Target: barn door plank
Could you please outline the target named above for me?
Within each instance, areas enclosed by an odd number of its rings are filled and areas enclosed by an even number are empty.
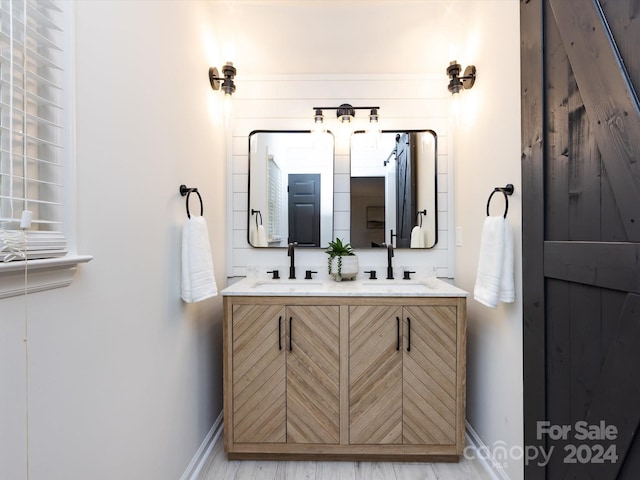
[[[621,470],[616,480],[637,480],[640,476],[640,436],[636,435],[632,444],[628,452]]]
[[[549,0],[557,24],[562,26],[560,32],[588,114],[616,200],[629,240],[640,240],[640,220],[637,216],[637,208],[632,199],[640,198],[640,168],[636,162],[640,155],[640,111],[637,97],[598,4],[593,0]]]
[[[613,35],[622,58],[626,60],[624,63],[632,83],[637,93],[640,86],[640,63],[632,60],[637,57],[638,47],[640,44],[640,2],[633,0],[599,0],[602,10]]]
[[[612,187],[606,169],[602,168],[601,198],[601,240],[608,242],[622,242],[628,240],[623,221],[620,214]]]
[[[545,191],[545,238],[552,240],[565,240],[570,238],[569,227],[570,223],[569,192],[569,92],[568,79],[571,71],[560,33],[556,25],[551,12],[548,8],[544,15],[546,19],[545,46],[546,56],[544,64],[546,72],[545,78],[547,137],[545,152],[546,157],[544,174],[547,187]],[[571,309],[568,301],[571,283],[549,279],[546,291],[546,354],[547,396],[571,384],[573,377],[571,367]],[[565,424],[567,418],[571,418],[572,398],[568,395],[546,402],[546,419],[553,425]],[[563,472],[566,468],[561,455],[551,455],[548,471]],[[552,447],[557,451],[562,451],[567,443],[561,439],[548,439],[547,449]]]
[[[540,199],[544,198],[544,149],[543,110],[544,106],[543,89],[543,57],[542,53],[543,35],[543,0],[531,0],[521,4],[520,26],[521,36],[521,107],[522,137],[521,141],[522,155],[522,203],[529,206],[523,210],[522,229],[523,238],[529,239],[527,254],[522,257],[522,270],[527,289],[523,291],[523,326],[527,340],[523,345],[525,382],[523,386],[525,419],[524,432],[524,444],[546,449],[546,439],[537,437],[536,422],[546,418],[545,337],[545,286],[543,274],[544,206]],[[545,469],[530,461],[525,467],[527,480],[545,480]]]
[[[572,242],[548,241],[544,242],[545,248],[544,273],[547,277],[573,282],[597,286],[609,289],[640,293],[640,244],[606,242]]]
[[[569,86],[567,80],[570,75],[571,70],[559,31],[553,20],[553,14],[549,9],[545,14],[547,27],[546,31],[545,46],[546,55],[544,64],[545,74],[547,138],[545,153],[546,159],[544,172],[546,185],[545,192],[545,239],[552,240],[569,240],[570,209],[567,200],[569,193],[569,136]]]
[[[634,372],[633,366],[640,365],[640,349],[637,344],[640,337],[640,294],[628,294],[621,315],[619,328],[607,354],[594,396],[585,419],[588,425],[598,425],[605,419],[606,425],[615,427],[617,431],[616,438],[611,441],[601,440],[594,442],[602,445],[606,448],[612,444],[616,446],[616,454],[621,461],[598,463],[589,462],[570,464],[564,477],[565,479],[594,480],[616,480],[624,459],[634,440],[634,436],[640,422],[640,406],[637,401],[640,396],[640,376]],[[577,441],[576,444],[587,443],[586,441]]]
[[[595,137],[590,130],[590,124],[585,107],[572,69],[568,79],[568,115],[569,158],[568,195],[565,201],[569,208],[569,236],[565,239],[572,240],[600,240],[600,202],[601,165],[599,152]],[[553,163],[556,159],[548,158],[547,163]]]
[[[572,67],[570,71],[567,79],[569,95],[568,100],[568,135],[569,139],[568,172],[568,190],[565,202],[569,209],[569,235],[565,238],[573,243],[577,240],[600,241],[600,157],[595,137],[592,133],[587,112]],[[559,301],[569,304],[569,317],[559,320],[570,324],[570,338],[568,346],[570,351],[570,377],[567,385],[556,390],[548,398],[548,402],[553,402],[562,397],[568,398],[571,408],[569,418],[571,424],[584,420],[592,400],[600,373],[602,354],[600,341],[601,333],[601,301],[599,288],[579,283],[570,283],[567,297]],[[547,164],[552,163],[555,159],[547,158]]]

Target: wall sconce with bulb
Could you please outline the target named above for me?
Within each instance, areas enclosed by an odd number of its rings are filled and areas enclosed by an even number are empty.
[[[448,90],[453,94],[457,94],[463,89],[467,90],[472,88],[474,86],[476,78],[476,68],[473,64],[466,67],[462,76],[459,75],[462,69],[461,65],[455,60],[450,62],[450,65],[447,67],[446,72],[450,79],[448,86]]]
[[[222,90],[226,96],[230,96],[234,93],[236,89],[234,81],[237,71],[232,62],[227,62],[222,68],[223,77],[220,77],[216,67],[209,67],[209,80],[213,90]]]
[[[342,104],[337,107],[313,107],[314,111],[314,121],[316,124],[320,124],[324,123],[324,119],[323,110],[336,110],[336,115],[341,123],[350,123],[356,115],[356,110],[370,110],[369,119],[370,123],[374,124],[378,122],[378,114],[379,106],[371,106],[355,107],[349,104]]]

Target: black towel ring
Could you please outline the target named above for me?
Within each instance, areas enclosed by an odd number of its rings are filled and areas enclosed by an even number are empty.
[[[504,187],[495,187],[488,199],[486,208],[486,212],[487,216],[490,216],[489,209],[491,200],[493,195],[497,192],[502,192],[504,196],[505,200],[505,209],[503,217],[506,218],[508,211],[508,196],[512,195],[514,191],[514,187],[512,184],[508,184]]]
[[[262,215],[260,210],[258,210],[252,209],[251,212],[252,215],[257,214],[255,219],[256,223],[256,228],[260,225],[264,224],[263,223]],[[259,225],[258,223],[258,216],[259,214],[260,221]]]
[[[417,212],[417,216],[419,217],[419,227],[422,227],[423,214],[425,217],[427,213],[426,209],[422,210]]]
[[[197,193],[200,203],[201,211],[200,216],[203,216],[203,203],[202,198],[197,188],[189,188],[184,185],[180,185],[179,191],[181,196],[186,196],[186,206],[187,218],[191,218],[189,207],[189,197],[191,193]]]

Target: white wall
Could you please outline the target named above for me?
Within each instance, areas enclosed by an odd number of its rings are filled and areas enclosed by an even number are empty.
[[[464,65],[472,63],[478,67],[478,77],[474,89],[460,93],[460,121],[455,135],[456,183],[456,225],[462,228],[462,246],[456,248],[456,284],[467,291],[473,292],[478,261],[479,245],[487,199],[494,187],[513,183],[516,192],[509,198],[508,218],[514,234],[515,258],[516,302],[511,304],[500,304],[497,309],[490,309],[470,298],[468,302],[467,419],[489,448],[502,445],[509,449],[523,445],[522,343],[522,273],[520,125],[519,42],[519,4],[514,1],[483,1],[470,5],[473,22],[460,31],[463,45],[469,45],[470,53],[463,52],[459,59]],[[512,480],[523,479],[523,462],[516,449],[506,461],[505,471]],[[498,216],[505,210],[501,194],[495,194],[491,203],[491,213]]]
[[[232,188],[229,193],[230,228],[228,266],[229,276],[257,275],[267,277],[267,271],[277,267],[282,273],[288,272],[287,249],[258,249],[250,247],[247,241],[248,211],[255,205],[248,205],[248,134],[254,130],[296,130],[313,128],[314,105],[337,106],[346,102],[358,106],[379,105],[380,127],[384,129],[433,129],[437,134],[438,193],[438,243],[434,249],[420,251],[405,249],[397,250],[394,259],[396,277],[402,276],[403,267],[407,267],[421,275],[453,276],[452,210],[452,197],[450,193],[453,182],[449,151],[449,101],[446,89],[439,88],[448,81],[446,75],[399,75],[389,76],[377,74],[361,75],[325,74],[321,75],[295,75],[243,76],[241,86],[234,95],[232,152],[230,170],[232,174]],[[368,125],[368,112],[358,111],[354,121],[349,127],[338,124],[335,111],[324,111],[326,127],[335,136],[334,200],[333,236],[349,241],[350,216],[349,211],[350,168],[349,153],[351,131],[365,129]],[[319,276],[328,275],[326,269],[327,256],[322,249],[299,249],[296,259],[299,274],[308,268],[317,271]],[[358,249],[361,270],[376,269],[381,274],[387,266],[386,249]]]
[[[91,263],[80,266],[71,287],[0,301],[0,362],[3,366],[0,411],[0,478],[19,480],[26,478],[26,445],[25,412],[29,417],[29,472],[31,480],[104,479],[179,479],[221,410],[221,297],[187,306],[179,299],[181,225],[185,217],[184,199],[177,192],[181,182],[200,188],[209,225],[218,286],[225,287],[225,187],[225,135],[216,115],[218,93],[210,90],[207,78],[208,65],[222,63],[216,56],[215,33],[208,30],[203,2],[93,1],[76,3],[78,251],[95,256]],[[27,378],[23,341],[25,321],[28,325],[29,362]],[[29,401],[25,400],[25,385],[28,381]]]
[[[275,267],[287,267],[287,257],[283,251],[258,251],[246,247],[246,135],[252,128],[310,128],[312,107],[324,101],[336,105],[343,102],[381,104],[380,118],[391,117],[394,125],[420,124],[448,137],[438,148],[447,155],[450,183],[448,200],[455,209],[446,213],[447,234],[461,226],[463,245],[446,252],[447,259],[455,261],[455,284],[473,292],[478,259],[479,241],[487,197],[495,186],[513,183],[517,191],[510,199],[509,217],[514,231],[516,254],[516,303],[491,310],[469,298],[467,419],[488,446],[522,446],[522,354],[520,152],[519,4],[517,0],[394,1],[358,2],[345,0],[338,2],[237,2],[232,7],[216,10],[215,22],[227,27],[227,38],[236,43],[233,58],[239,72],[235,102],[237,121],[233,132],[231,228],[229,275],[244,276],[248,265],[257,266],[259,272]],[[451,97],[446,90],[445,68],[452,59],[478,66],[478,80],[474,89],[460,95],[461,118],[459,128],[452,128],[440,119],[434,129],[428,116],[446,117]],[[336,186],[344,184],[342,177],[348,174],[348,144],[336,139]],[[511,457],[506,460],[505,470],[512,480],[523,479],[523,460]],[[435,258],[408,251],[409,257],[394,258],[396,265],[423,263],[427,268]],[[299,265],[321,264],[322,253],[304,252],[296,257]],[[361,264],[381,266],[386,260],[366,255]],[[337,213],[338,235],[344,222],[344,212]],[[314,24],[327,28],[314,36]],[[372,24],[380,35],[369,34]],[[344,202],[336,196],[336,210]],[[500,209],[499,197],[495,199],[495,209]],[[453,234],[445,241],[453,246]]]
[[[301,12],[289,1],[259,2],[77,2],[78,82],[78,251],[96,256],[92,263],[80,267],[72,287],[32,295],[26,300],[29,325],[29,404],[25,401],[24,298],[0,300],[0,399],[0,478],[25,479],[26,434],[23,415],[29,410],[30,479],[111,478],[178,479],[221,409],[220,298],[185,308],[178,298],[180,226],[184,217],[184,200],[176,193],[180,182],[198,186],[204,198],[219,288],[225,285],[225,277],[247,273],[240,256],[246,252],[260,269],[288,262],[284,251],[257,252],[242,245],[246,238],[246,136],[251,128],[298,128],[310,120],[317,98],[361,102],[381,100],[381,118],[392,119],[389,128],[419,128],[431,115],[441,118],[435,130],[448,138],[438,146],[451,179],[444,185],[451,192],[455,164],[455,225],[449,209],[445,228],[463,227],[463,246],[447,250],[445,264],[451,264],[455,252],[455,283],[469,291],[473,288],[485,201],[494,186],[513,182],[517,191],[510,200],[510,216],[516,240],[516,259],[521,255],[519,64],[518,2],[514,0],[405,1],[355,2],[306,2]],[[522,443],[522,362],[521,263],[516,263],[517,303],[490,310],[469,299],[468,384],[467,418],[489,447],[502,440],[510,447]],[[456,26],[460,63],[478,65],[478,83],[459,97],[467,103],[468,125],[456,131],[455,150],[446,117],[448,98],[444,70],[451,57],[451,24]],[[228,140],[216,120],[220,95],[208,89],[206,68],[232,59],[238,68],[235,113],[251,112],[253,124],[237,125]],[[337,175],[348,175],[348,143],[341,139],[336,151]],[[512,480],[522,479],[522,461],[510,460],[506,470]],[[323,253],[297,256],[300,266],[321,261]],[[237,54],[216,55],[234,34]],[[232,239],[229,246],[229,272],[225,268],[225,229]],[[237,20],[226,24],[235,33],[222,35],[228,9]],[[308,35],[314,24],[329,26],[322,36]],[[404,22],[402,34],[386,35],[398,22]],[[303,85],[294,98],[287,97],[296,81]],[[379,36],[365,33],[372,24],[382,32]],[[225,151],[225,140],[233,141],[233,155]],[[225,186],[234,202],[226,208]],[[364,263],[385,261],[369,256]],[[400,254],[395,265],[408,261]],[[226,160],[233,169],[226,176]]]

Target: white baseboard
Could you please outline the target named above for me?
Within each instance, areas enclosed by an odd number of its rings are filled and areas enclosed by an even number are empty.
[[[209,431],[183,474],[180,478],[180,480],[197,480],[202,469],[206,463],[217,441],[223,430],[223,412],[221,412],[217,418]]]
[[[202,442],[180,480],[197,480],[200,473],[209,458],[214,447],[223,430],[223,412],[221,412]],[[501,466],[495,462],[490,461],[482,455],[475,457],[479,460],[485,469],[491,476],[493,480],[510,480],[510,478]],[[469,423],[465,421],[466,427],[466,431],[467,443],[478,452],[481,448],[486,451],[487,447]]]
[[[493,462],[484,455],[477,455],[476,458],[480,461],[484,468],[491,476],[493,480],[510,480],[510,478],[501,466],[497,462]],[[467,443],[477,451],[487,451],[488,448],[469,423],[465,421],[466,429]]]

